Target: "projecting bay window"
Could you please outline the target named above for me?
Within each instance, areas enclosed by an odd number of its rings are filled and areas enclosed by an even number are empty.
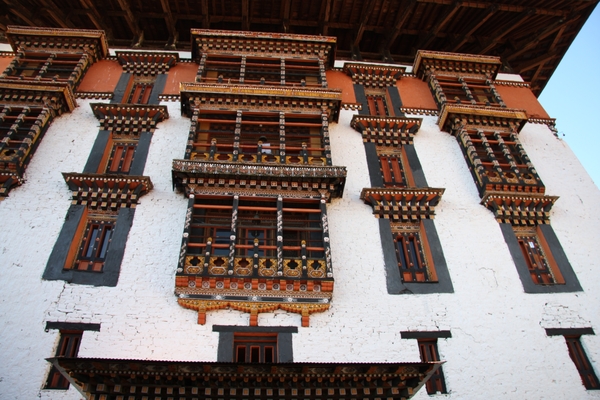
[[[232,274],[239,276],[291,277],[299,278],[306,275],[315,278],[326,277],[325,246],[322,219],[323,210],[320,201],[306,201],[286,199],[245,197],[233,198],[196,196],[192,208],[192,217],[188,231],[184,272],[214,275],[228,275],[227,269],[232,270]]]
[[[311,87],[326,87],[326,81],[323,62],[318,59],[301,59],[266,57],[257,57],[225,55],[202,55],[197,81],[208,83],[218,83],[239,84]]]
[[[392,229],[399,271],[403,282],[433,282],[437,281],[437,277],[426,242],[426,236],[421,231],[421,227],[417,224],[393,224]]]
[[[82,66],[87,64],[84,60],[89,56],[81,54],[59,53],[47,53],[26,51],[28,52],[19,53],[13,62],[7,69],[5,73],[7,77],[30,80],[35,79],[41,81],[67,81],[76,82],[82,75]]]
[[[39,140],[42,126],[50,117],[49,112],[45,112],[42,108],[30,107],[4,107],[0,113],[0,159],[17,157],[25,160],[29,154],[29,149]]]
[[[431,78],[430,85],[435,95],[436,100],[440,106],[446,103],[463,104],[492,107],[506,107],[491,80],[484,78],[449,77],[445,76],[436,75]]]
[[[325,143],[325,138],[328,134],[327,117],[321,115],[266,112],[241,112],[214,110],[199,110],[197,121],[192,127],[192,144],[188,148],[189,160],[206,160],[295,164],[331,165],[330,151]]]
[[[544,192],[544,187],[537,173],[522,146],[515,132],[485,131],[478,129],[469,128],[461,130],[458,134],[458,141],[464,153],[475,181],[481,193],[486,190],[514,190],[518,187],[529,192]]]

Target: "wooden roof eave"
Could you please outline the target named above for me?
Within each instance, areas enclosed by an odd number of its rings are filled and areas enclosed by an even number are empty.
[[[56,357],[47,359],[86,398],[95,395],[106,394],[118,385],[122,389],[126,386],[149,387],[148,378],[153,382],[160,382],[161,387],[175,389],[197,388],[203,394],[225,388],[222,395],[217,396],[226,400],[239,398],[236,390],[230,391],[231,383],[247,382],[247,387],[253,390],[282,389],[286,391],[285,398],[293,393],[313,393],[306,398],[317,398],[315,390],[323,387],[322,381],[326,379],[329,385],[338,389],[355,390],[362,392],[365,387],[374,392],[379,388],[385,390],[386,398],[402,400],[411,398],[441,366],[443,362],[416,363],[412,362],[379,363],[255,363],[209,362],[132,360],[91,358],[71,358]],[[336,391],[335,399],[348,398]]]

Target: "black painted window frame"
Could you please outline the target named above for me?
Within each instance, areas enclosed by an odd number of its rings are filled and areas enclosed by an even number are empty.
[[[264,327],[242,326],[229,326],[213,325],[213,332],[219,332],[219,340],[217,352],[217,362],[235,362],[235,350],[234,346],[236,333],[276,335],[277,347],[277,359],[275,363],[293,363],[293,351],[292,334],[298,332],[298,327]]]

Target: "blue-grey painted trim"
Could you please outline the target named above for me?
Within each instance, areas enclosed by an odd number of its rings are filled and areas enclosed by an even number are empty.
[[[591,335],[595,335],[593,328],[589,327],[584,328],[547,328],[545,329],[547,336],[572,336]]]
[[[399,91],[397,87],[395,86],[388,86],[387,89],[388,94],[391,101],[392,102],[393,112],[395,116],[400,116],[404,117],[406,115],[399,110],[402,108],[402,103]]]
[[[129,73],[122,73],[122,74],[114,90],[113,97],[110,103],[115,104],[124,103],[124,97],[127,93],[126,92],[131,78],[133,74]]]
[[[421,165],[415,149],[413,144],[403,145],[407,158],[408,162],[416,187],[421,188],[428,187],[428,185]]]
[[[115,229],[108,248],[102,272],[81,271],[70,269],[64,269],[69,251],[74,240],[78,239],[75,235],[86,206],[80,205],[71,205],[59,236],[49,259],[42,279],[49,280],[62,280],[77,284],[114,287],[117,283],[127,238],[133,219],[135,209],[129,208],[123,208],[118,211]]]
[[[438,235],[432,220],[423,220],[425,230],[425,234],[429,243],[429,250],[432,256],[438,278],[438,282],[403,282],[399,271],[392,231],[389,220],[385,219],[379,219],[379,224],[386,275],[386,281],[388,294],[422,294],[445,293],[454,293],[453,287],[441,245]]]
[[[100,130],[97,136],[83,171],[83,173],[97,173],[99,168],[107,146],[110,136],[110,131],[106,130]]]
[[[358,104],[359,102],[362,106],[362,108],[359,112],[360,115],[370,115],[367,98],[365,93],[364,86],[359,84],[353,84],[356,100]]]
[[[235,332],[277,333],[278,358],[277,362],[282,363],[289,363],[293,362],[293,350],[292,333],[298,333],[298,327],[281,327],[273,326],[269,327],[247,326],[227,326],[213,325],[213,332],[219,332],[219,341],[217,351],[217,362],[232,362],[234,359],[234,350],[233,345]]]
[[[371,182],[371,187],[383,187],[383,177],[380,168],[379,156],[377,155],[376,144],[371,142],[365,142],[364,145],[370,180]]]
[[[298,333],[298,328],[294,326],[270,326],[266,327],[258,326],[231,326],[213,325],[213,332],[263,332],[272,333],[276,332],[281,333],[281,332],[294,333]]]
[[[47,332],[52,329],[63,330],[67,330],[90,331],[100,331],[101,325],[100,323],[86,323],[78,322],[80,323],[64,322],[57,322],[47,321],[46,324],[45,331]]]
[[[159,95],[163,93],[166,84],[167,78],[167,74],[157,74],[155,80],[148,102],[148,104],[152,104],[156,105],[160,104]]]
[[[565,280],[565,285],[560,285],[570,288],[570,291],[583,291],[583,290],[573,269],[551,225],[547,224],[542,224],[537,227],[542,233],[558,267]]]
[[[504,238],[512,257],[525,292],[528,293],[551,293],[574,292],[582,290],[576,277],[569,263],[568,267],[563,270],[563,266],[557,261],[558,266],[567,284],[545,285],[538,285],[534,283],[530,275],[528,266],[520,248],[519,244],[512,226],[508,223],[500,223],[499,225]],[[560,247],[560,245],[552,229],[549,229],[553,232],[547,234],[547,230],[541,230],[551,250],[554,257],[557,243]],[[552,228],[548,225],[544,225],[550,228]]]
[[[219,339],[217,351],[217,362],[233,362],[234,358],[234,348],[233,350],[234,332],[232,331],[219,331]]]
[[[42,278],[45,280],[61,280],[72,281],[72,271],[64,269],[70,248],[75,237],[77,229],[85,211],[86,206],[80,205],[71,205],[65,218],[65,221],[50,255],[44,272]]]
[[[132,162],[129,173],[129,175],[135,176],[139,176],[143,175],[144,170],[146,162],[153,133],[149,132],[141,132],[139,139]]]
[[[447,330],[442,330],[440,331],[401,331],[400,333],[402,339],[418,339],[451,338],[452,336],[451,331]]]

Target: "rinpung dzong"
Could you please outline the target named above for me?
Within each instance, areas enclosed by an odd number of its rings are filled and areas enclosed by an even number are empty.
[[[6,26],[6,36],[13,50],[0,53],[0,181],[2,241],[2,350],[5,360],[0,371],[0,393],[10,398],[113,399],[372,399],[514,397],[530,399],[556,397],[595,398],[600,341],[596,337],[600,291],[595,264],[600,255],[594,240],[600,233],[600,217],[594,212],[600,193],[557,134],[553,122],[536,99],[532,86],[508,68],[510,61],[524,57],[500,36],[485,47],[505,46],[501,56],[418,50],[409,62],[393,62],[400,47],[394,40],[412,34],[403,27],[382,51],[386,63],[364,60],[357,46],[375,34],[373,4],[390,9],[392,1],[365,2],[365,25],[347,51],[348,38],[289,33],[263,32],[244,30],[190,29],[191,53],[172,51],[180,43],[171,39],[167,50],[143,50],[143,34],[131,49],[109,50],[121,29],[99,30]],[[469,27],[472,36],[494,15],[551,16],[560,15],[565,21],[554,30],[538,27],[539,38],[523,45],[530,50],[551,39],[562,55],[595,3],[583,2],[572,12],[481,2],[488,18]],[[457,2],[421,44],[440,43],[440,32],[476,4]],[[434,21],[444,2],[397,2],[414,19],[427,3]],[[540,89],[548,75],[543,66],[556,61],[554,56],[542,61],[533,78]],[[337,33],[332,13],[320,28]],[[331,11],[346,1],[327,1],[323,7]],[[92,12],[90,19],[101,25],[107,22]],[[64,21],[74,22],[81,14],[72,12]]]

